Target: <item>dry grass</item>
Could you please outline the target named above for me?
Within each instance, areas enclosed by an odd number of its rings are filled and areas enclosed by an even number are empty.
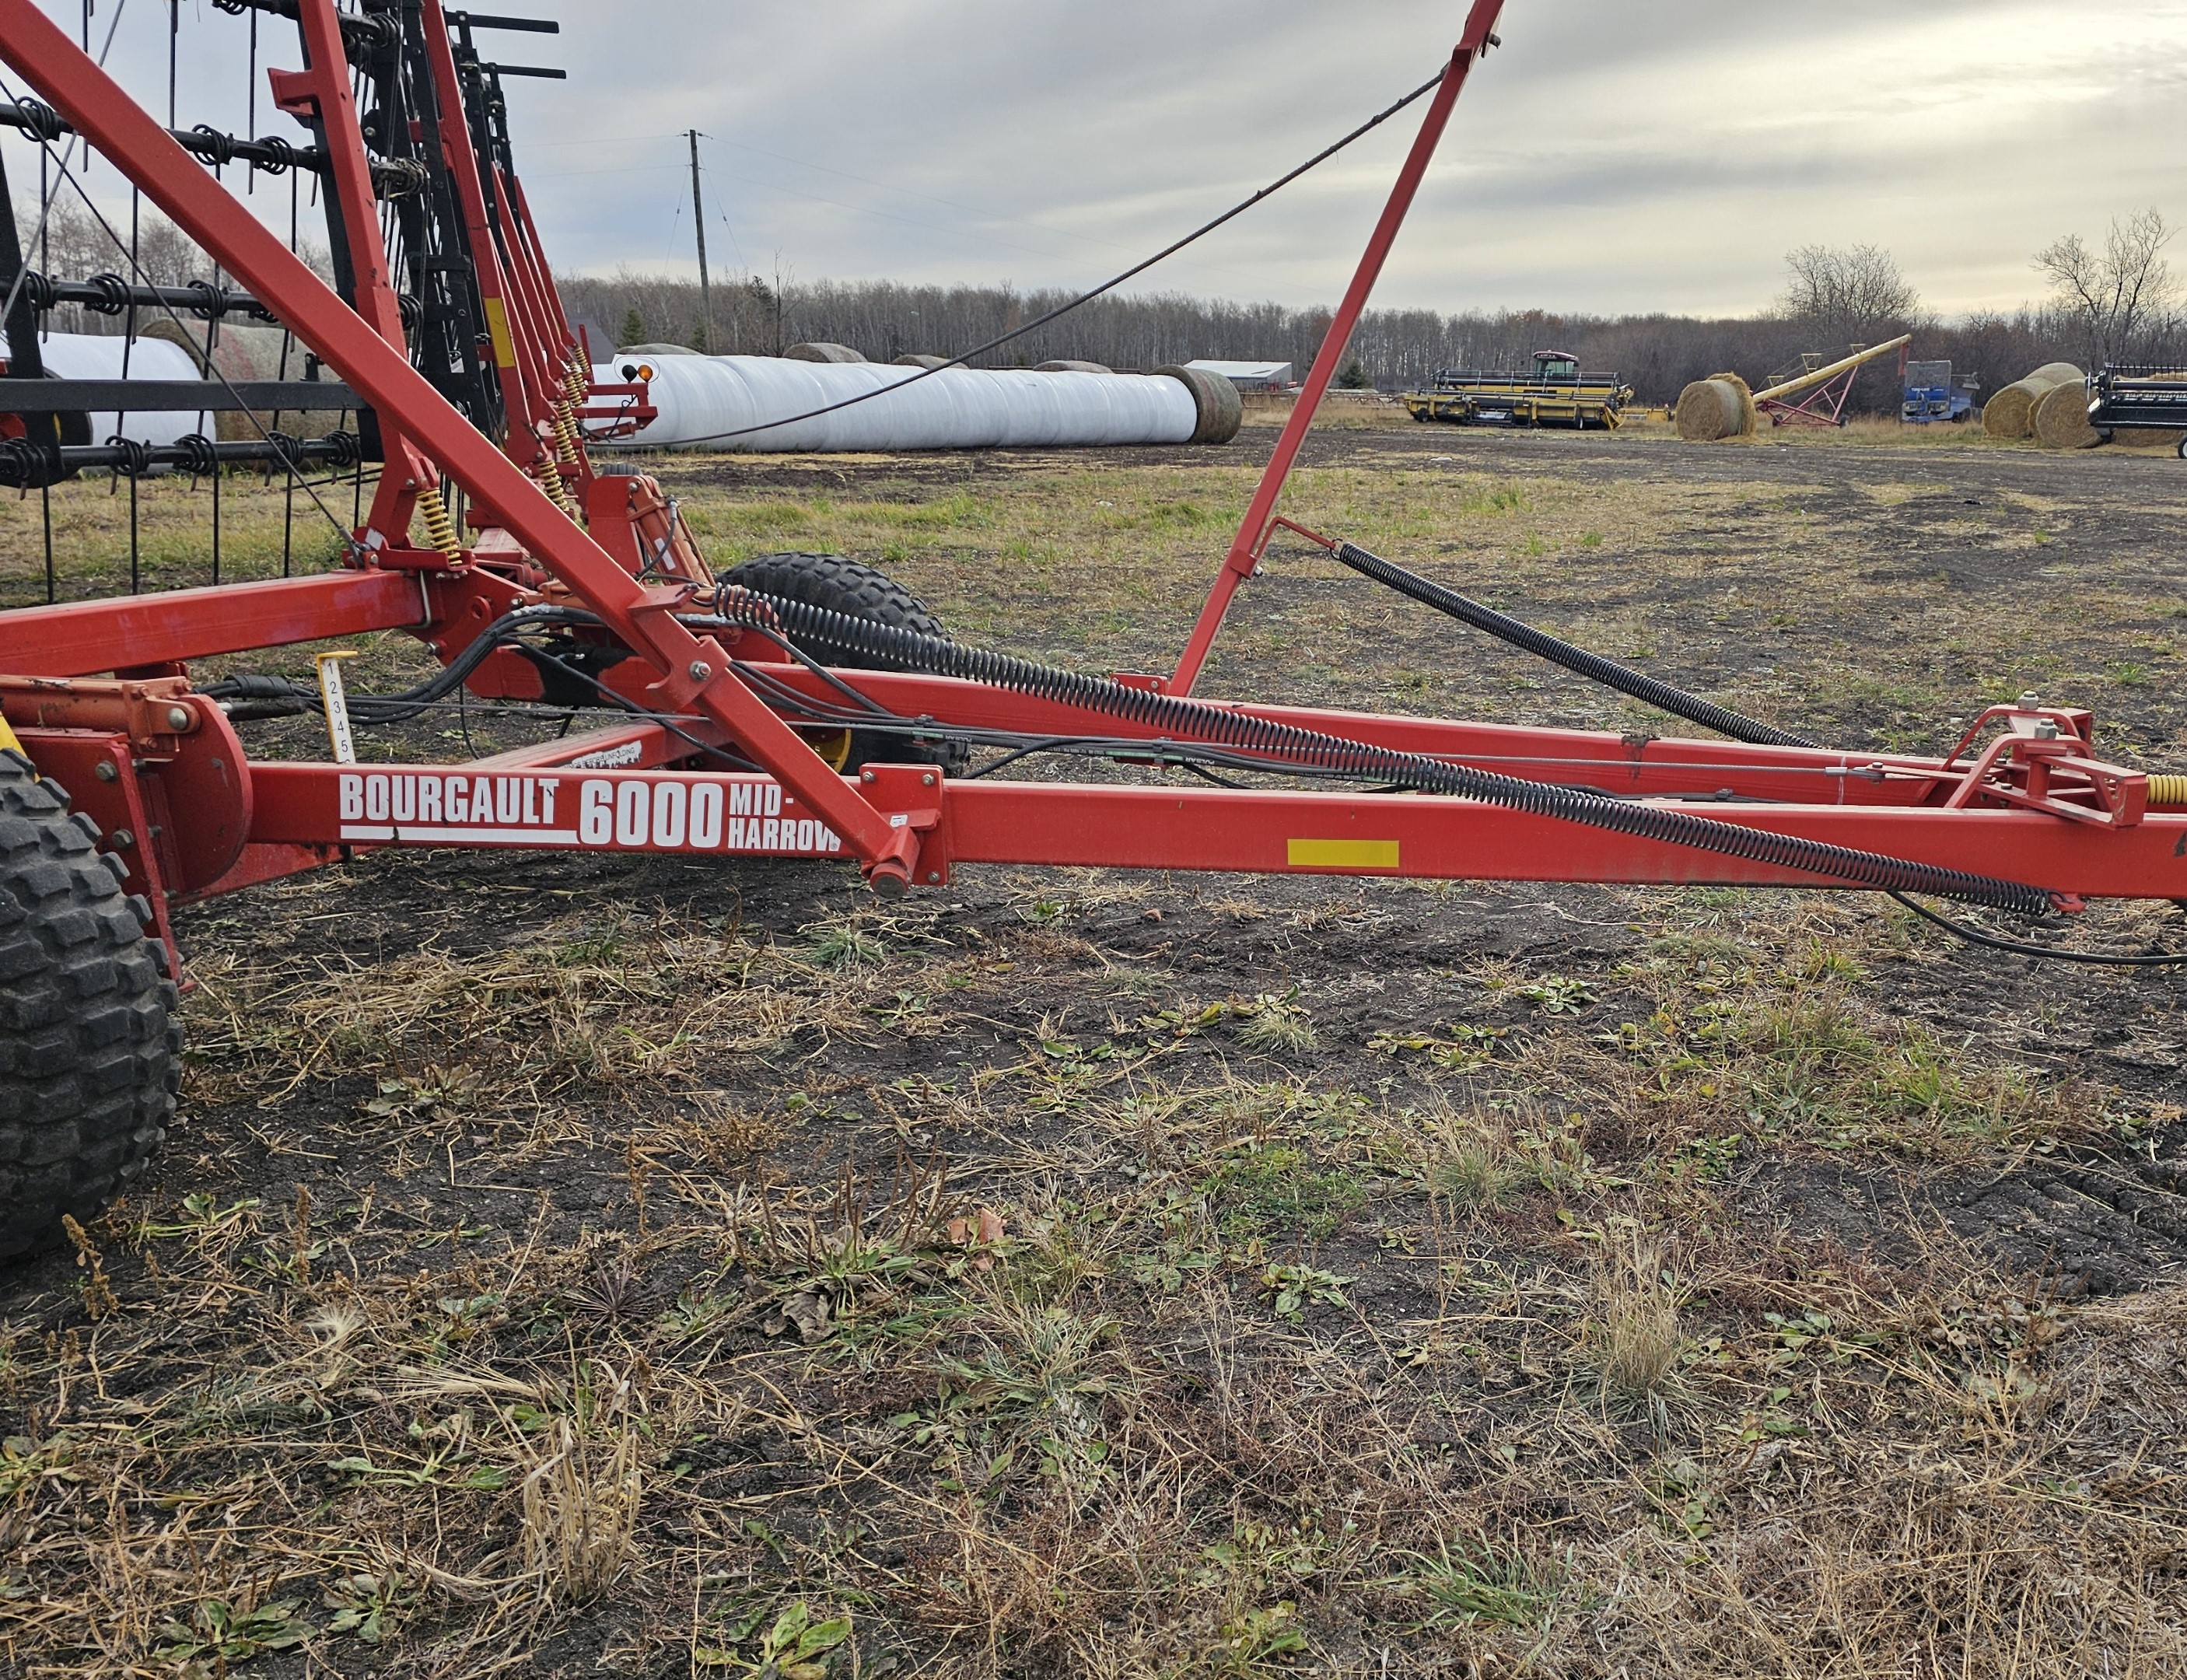
[[[1593,1340],[1593,1363],[1606,1398],[1629,1405],[1659,1405],[1665,1388],[1674,1374],[1683,1344],[1675,1290],[1658,1250],[1636,1229],[1622,1236],[1598,1265],[1594,1281],[1600,1305],[1600,1320]]]
[[[2045,1680],[2182,1672],[2187,1329],[2173,1179],[2178,982],[1972,964],[1903,914],[1778,893],[1241,880],[982,870],[882,914],[835,868],[389,857],[192,910],[187,1121],[149,1183],[66,1253],[12,1276],[0,1312],[0,1667],[30,1677],[213,1674],[1245,1677],[1274,1674]],[[1969,592],[1920,575],[1873,584],[1888,637],[1827,614],[1819,595],[1902,559],[1909,521],[1979,518],[1984,554],[2083,542],[2097,521],[2077,492],[1966,506],[1953,468],[1894,464],[1886,497],[1740,475],[1595,480],[1541,440],[1442,462],[1368,435],[1309,467],[1299,500],[1340,530],[1628,656],[1858,739],[1935,726],[1984,678],[2019,679],[2031,601],[2072,599],[2039,651],[2057,677],[2111,668],[2073,637],[2167,638],[2146,559],[2081,549],[2072,576]],[[1041,457],[964,483],[879,467],[838,484],[689,489],[716,552],[843,548],[902,572],[960,632],[1092,666],[1158,661],[1245,492],[1250,465],[1215,455],[1085,469]],[[1246,690],[1543,719],[1583,701],[1286,553],[1249,595],[1223,655]],[[2088,936],[2177,940],[2159,908],[2095,912]],[[2156,717],[2146,688],[2105,680],[2104,700]],[[2069,1287],[2100,1262],[2112,1295]]]

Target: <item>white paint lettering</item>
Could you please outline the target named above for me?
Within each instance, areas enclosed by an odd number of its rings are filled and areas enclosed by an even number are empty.
[[[720,784],[709,782],[694,785],[690,795],[689,839],[694,849],[712,850],[722,841],[723,796]]]
[[[618,844],[624,846],[642,846],[646,842],[649,801],[647,786],[644,782],[630,781],[620,784],[616,795],[616,838]]]
[[[610,840],[613,825],[614,784],[607,780],[588,780],[582,784],[580,793],[581,812],[578,829],[582,843],[590,846],[604,846]]]
[[[681,781],[667,781],[655,784],[652,800],[652,843],[664,848],[681,847],[685,836],[686,790]]]
[[[359,774],[344,773],[338,777],[338,808],[340,819],[346,822],[354,822],[361,819],[363,812],[363,778]]]

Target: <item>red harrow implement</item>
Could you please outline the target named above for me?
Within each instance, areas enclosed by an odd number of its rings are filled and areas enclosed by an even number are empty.
[[[2037,919],[2095,896],[2187,896],[2187,783],[2102,763],[2088,712],[2023,701],[1989,710],[1946,759],[1838,751],[1738,716],[1520,625],[1364,551],[1277,517],[1283,484],[1471,68],[1490,48],[1499,0],[1476,0],[1377,226],[1173,673],[1083,676],[956,644],[885,577],[837,557],[767,556],[717,576],[653,478],[599,470],[584,447],[588,418],[643,419],[644,389],[593,387],[589,352],[565,318],[508,152],[499,67],[479,58],[473,31],[527,25],[447,12],[435,0],[219,0],[295,21],[304,66],[269,71],[273,103],[307,130],[308,145],[169,129],[138,105],[31,0],[0,0],[0,58],[20,82],[0,115],[40,144],[60,191],[77,136],[184,230],[240,292],[210,284],[178,301],[276,319],[344,383],[223,391],[228,407],[353,407],[348,441],[184,440],[177,464],[379,461],[378,486],[325,572],[0,612],[0,1254],[30,1248],[110,1198],[143,1162],[173,1109],[178,1034],[171,907],[382,847],[516,847],[846,859],[884,896],[944,884],[958,867],[996,862],[1273,873],[1869,889],[1933,895]],[[1230,601],[1282,528],[1409,598],[1730,739],[1593,733],[1200,700],[1192,691]],[[31,492],[86,467],[141,471],[143,445],[68,443],[58,413],[126,403],[36,375],[35,310],[84,293],[150,312],[178,301],[138,275],[53,283],[5,250],[10,359],[0,478]],[[537,707],[548,725],[592,708],[599,727],[469,763],[357,762],[350,728],[415,716],[457,692]],[[194,661],[396,629],[420,638],[442,670],[405,694],[354,697],[265,677],[194,682]],[[328,211],[335,280],[324,283],[206,167],[233,162],[316,172]],[[329,761],[254,761],[238,728],[256,713],[310,705],[328,714]],[[989,777],[1032,752],[1072,752],[1125,767],[1128,779],[1092,785]]]

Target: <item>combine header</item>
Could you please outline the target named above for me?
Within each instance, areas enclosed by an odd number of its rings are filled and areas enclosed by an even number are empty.
[[[2088,409],[2089,424],[2107,438],[2117,430],[2183,430],[2176,453],[2187,460],[2187,367],[2161,365],[2106,365],[2093,378]]]
[[[775,554],[717,575],[655,480],[594,469],[581,427],[646,392],[603,393],[562,313],[508,152],[498,69],[470,41],[507,21],[444,12],[437,0],[221,0],[295,21],[301,65],[269,73],[273,101],[304,132],[273,142],[161,124],[29,0],[0,0],[0,58],[28,92],[2,85],[56,193],[75,190],[80,138],[188,233],[216,267],[183,299],[127,275],[10,280],[6,323],[20,355],[32,311],[82,283],[139,312],[247,310],[278,319],[359,405],[346,442],[353,519],[309,497],[340,535],[339,561],[323,572],[0,612],[0,1252],[29,1250],[106,1201],[138,1172],[172,1114],[180,1065],[173,907],[383,847],[493,848],[844,859],[884,896],[945,885],[956,869],[996,862],[1324,874],[1860,888],[1938,896],[2035,919],[2092,896],[2187,896],[2187,784],[2101,761],[2089,712],[2023,698],[1983,711],[1946,757],[1841,750],[1723,709],[1517,623],[1344,541],[1278,516],[1284,482],[1470,70],[1492,46],[1498,0],[1475,0],[1454,52],[1427,85],[1422,125],[1176,668],[1166,676],[1069,672],[958,643],[901,587],[842,557]],[[1409,598],[1716,733],[1717,739],[1561,730],[1195,699],[1195,685],[1234,593],[1264,567],[1279,529]],[[68,444],[53,415],[113,404],[16,364],[0,405],[23,417],[5,469],[29,494],[87,466],[132,475],[151,466],[125,443]],[[415,637],[439,669],[402,693],[346,695],[334,678],[248,672],[201,681],[202,661],[393,631]],[[467,694],[531,707],[537,744],[468,762],[395,761],[356,743]],[[325,284],[214,174],[245,161],[316,175],[330,212],[335,282]],[[250,750],[253,716],[323,711],[328,756],[276,761]],[[1098,785],[997,775],[1032,753],[1077,755],[1117,767]],[[312,454],[269,428],[245,447],[267,469],[294,475]],[[216,486],[226,447],[196,440],[187,466]],[[245,413],[298,396],[228,387],[222,399]]]
[[[1616,429],[1634,393],[1619,374],[1582,372],[1577,357],[1560,350],[1534,351],[1532,374],[1463,369],[1437,371],[1428,390],[1405,393],[1402,401],[1418,422],[1603,430]]]

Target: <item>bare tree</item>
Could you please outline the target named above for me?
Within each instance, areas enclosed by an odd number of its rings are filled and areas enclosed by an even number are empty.
[[[2101,250],[2094,250],[2079,234],[2066,235],[2037,254],[2032,265],[2050,281],[2055,305],[2083,339],[2092,364],[2125,362],[2152,332],[2165,331],[2180,284],[2161,253],[2176,233],[2153,206],[2122,220],[2113,217]]]
[[[1855,342],[1873,343],[1905,330],[1914,323],[1920,306],[1918,295],[1888,251],[1868,244],[1840,248],[1806,245],[1786,253],[1789,284],[1779,303],[1780,312],[1796,326],[1821,339],[1823,347],[1834,350]]]

